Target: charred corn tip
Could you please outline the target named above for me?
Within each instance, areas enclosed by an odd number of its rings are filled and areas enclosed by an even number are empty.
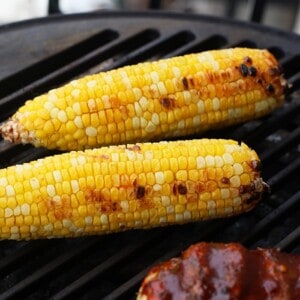
[[[235,48],[204,52],[139,64],[84,77],[26,102],[1,129],[3,137],[11,142],[31,143],[35,145],[64,150],[76,150],[114,144],[122,144],[132,142],[161,140],[171,137],[190,135],[208,130],[239,123],[266,115],[283,103],[285,89],[287,85],[278,62],[268,50]]]
[[[0,239],[21,239],[67,237],[107,233],[136,228],[146,228],[216,218],[226,217],[242,213],[254,207],[261,198],[266,189],[266,185],[260,175],[260,163],[257,154],[244,144],[229,140],[204,140],[132,144],[125,146],[114,146],[50,156],[33,162],[9,167],[0,170]]]

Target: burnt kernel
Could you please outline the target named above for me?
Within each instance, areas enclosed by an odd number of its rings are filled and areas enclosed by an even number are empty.
[[[177,195],[177,190],[178,192],[177,187],[177,186],[178,185],[174,184],[172,190],[173,194],[176,195]]]
[[[193,86],[195,85],[193,77],[191,77],[190,79],[189,77],[189,82],[190,86],[194,87]]]
[[[247,57],[244,57],[243,62],[247,64],[252,64],[252,60],[249,56],[245,56]]]
[[[183,77],[182,80],[182,82],[184,89],[188,89],[189,85],[188,86],[188,81],[186,77]]]
[[[134,187],[136,187],[138,183],[137,179],[136,177],[133,181],[133,183],[132,183]]]
[[[240,65],[240,70],[243,77],[246,77],[248,74],[248,69],[247,65],[243,64]]]
[[[256,201],[260,200],[261,194],[257,192],[255,193],[253,193],[249,198],[245,200],[246,204],[252,204],[254,202],[258,202]]]
[[[258,80],[257,78],[257,83],[262,84],[263,82],[263,81],[260,77]]]
[[[239,193],[242,194],[250,193],[252,190],[252,186],[250,185],[241,185],[239,188]]]
[[[229,184],[230,182],[229,178],[225,177],[221,178],[221,183],[225,184]]]
[[[258,172],[261,171],[262,167],[262,165],[260,161],[258,160],[251,160],[250,163],[250,165],[253,170]]]
[[[267,92],[271,94],[273,94],[275,91],[275,89],[273,85],[271,84],[267,84],[266,89]]]
[[[255,77],[257,74],[257,69],[254,67],[252,66],[248,68],[248,74],[253,77]]]
[[[130,147],[129,146],[128,150],[135,151],[140,151],[141,149],[139,145],[134,145]]]
[[[115,202],[113,202],[112,205],[112,211],[117,211],[118,209],[118,204]]]
[[[180,195],[186,195],[187,193],[187,187],[182,183],[181,182],[178,186],[178,191]]]
[[[175,99],[173,98],[167,97],[163,97],[160,101],[160,103],[164,108],[169,109],[170,109],[174,108],[175,104]]]
[[[277,76],[281,74],[282,74],[282,68],[278,66],[276,67],[269,68],[268,72],[270,76]]]
[[[145,187],[143,186],[138,186],[136,189],[136,198],[139,199],[143,198],[145,195]]]

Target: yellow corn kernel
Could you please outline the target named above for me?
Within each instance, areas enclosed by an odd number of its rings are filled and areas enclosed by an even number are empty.
[[[150,143],[141,143],[134,145],[104,147],[78,152],[68,152],[17,166],[13,166],[0,170],[1,199],[0,204],[0,222],[1,226],[0,239],[23,239],[53,237],[71,237],[92,234],[101,234],[130,228],[153,227],[165,224],[179,223],[228,216],[246,211],[252,208],[261,197],[266,185],[259,176],[259,159],[256,153],[245,145],[231,140],[202,139],[181,141]],[[19,173],[23,172],[31,175],[25,181]],[[252,202],[246,201],[255,197]],[[238,157],[238,163],[233,159]]]
[[[232,48],[192,54],[125,67],[84,77],[26,102],[9,120],[0,127],[0,131],[5,139],[19,143],[32,143],[36,146],[66,150],[80,149],[106,145],[111,143],[118,144],[142,140],[161,140],[166,137],[187,135],[238,123],[265,115],[283,103],[285,83],[277,61],[269,51],[260,49]],[[277,70],[266,79],[270,69]],[[240,163],[238,156],[236,162]]]

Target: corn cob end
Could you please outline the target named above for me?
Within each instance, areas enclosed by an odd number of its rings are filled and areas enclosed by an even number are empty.
[[[18,120],[18,119],[13,117],[1,124],[0,129],[0,134],[2,135],[3,139],[12,143],[21,144],[34,143],[34,135],[27,131]]]

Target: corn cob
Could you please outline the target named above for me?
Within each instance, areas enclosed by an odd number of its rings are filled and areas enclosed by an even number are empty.
[[[84,77],[26,102],[10,119],[1,126],[0,131],[5,139],[17,143],[31,143],[36,146],[43,146],[50,149],[75,150],[113,144],[134,143],[144,141],[159,141],[172,137],[185,136],[216,128],[227,126],[263,116],[282,104],[284,99],[283,93],[287,83],[282,76],[280,67],[272,54],[266,50],[239,48],[204,52],[139,64]]]
[[[260,162],[257,154],[246,145],[230,140],[215,140],[204,139],[182,141],[149,143],[143,143],[104,147],[77,152],[73,151],[6,168],[0,170],[0,239],[21,239],[61,237],[72,237],[91,234],[100,234],[136,228],[146,228],[234,215],[250,210],[260,200],[267,187],[260,176]]]

